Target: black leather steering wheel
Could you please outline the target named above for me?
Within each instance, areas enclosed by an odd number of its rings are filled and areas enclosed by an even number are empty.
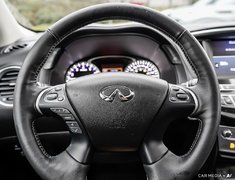
[[[125,4],[105,4],[89,7],[71,14],[60,20],[45,32],[30,51],[21,69],[16,85],[14,105],[14,119],[17,135],[26,157],[38,174],[44,179],[85,180],[89,166],[89,159],[94,149],[109,151],[139,151],[141,156],[146,173],[149,180],[164,179],[190,179],[199,171],[210,153],[215,142],[220,118],[220,101],[218,84],[214,70],[208,58],[196,39],[186,30],[175,22],[155,11],[145,7]],[[106,73],[82,77],[64,84],[47,87],[38,82],[38,75],[41,69],[55,49],[63,40],[71,35],[74,31],[91,23],[111,19],[122,19],[140,22],[161,32],[173,40],[182,50],[197,76],[199,82],[192,88],[171,84],[163,80],[153,78],[138,74],[124,73]],[[56,156],[49,156],[41,145],[34,128],[34,120],[41,114],[55,114],[68,117],[65,121],[72,124],[75,128],[71,131],[72,139],[71,143],[65,151]],[[182,156],[177,156],[167,149],[162,140],[167,127],[174,119],[188,117],[200,121],[200,129],[194,142],[188,153]],[[50,94],[57,94],[59,98],[53,99]]]

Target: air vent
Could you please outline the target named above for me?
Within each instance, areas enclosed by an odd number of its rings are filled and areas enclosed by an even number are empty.
[[[16,66],[9,66],[11,67],[7,67],[0,70],[0,104],[7,106],[12,106],[13,104],[14,91],[17,77],[20,69],[20,67]]]
[[[25,43],[22,43],[18,44],[14,44],[9,46],[3,50],[3,52],[4,54],[12,52],[16,50],[22,49],[26,47],[28,45]]]

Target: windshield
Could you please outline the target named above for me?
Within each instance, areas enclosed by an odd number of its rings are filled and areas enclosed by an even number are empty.
[[[147,6],[161,12],[166,15],[175,20],[183,25],[196,24],[200,25],[204,24],[206,25],[217,23],[231,22],[231,24],[235,24],[235,0],[5,0],[10,9],[15,17],[19,23],[28,28],[37,31],[44,31],[51,25],[61,18],[70,13],[78,10],[85,7],[97,4],[104,3],[120,2],[127,3],[136,4],[140,5]],[[105,23],[116,23],[120,21],[108,21]]]

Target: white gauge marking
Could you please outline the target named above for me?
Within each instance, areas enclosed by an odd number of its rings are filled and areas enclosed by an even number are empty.
[[[86,62],[81,62],[77,63],[73,65],[69,69],[66,74],[66,82],[76,79],[78,77],[88,74],[95,74],[100,73],[100,70],[93,64]],[[83,74],[84,73],[86,74]]]
[[[136,73],[140,73],[145,74],[149,76],[155,77],[156,78],[160,78],[160,74],[158,69],[156,65],[155,66],[152,62],[145,60],[138,60],[130,64],[125,68],[125,72]]]

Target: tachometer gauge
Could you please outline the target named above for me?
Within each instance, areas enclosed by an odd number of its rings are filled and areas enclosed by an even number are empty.
[[[155,66],[152,62],[145,60],[138,60],[130,64],[125,68],[125,72],[136,73],[144,74],[152,77],[159,78],[160,78],[160,74],[158,69],[157,66]]]
[[[79,62],[73,65],[67,70],[66,77],[66,82],[71,81],[69,80],[77,79],[75,78],[79,77],[91,74],[95,74],[100,73],[100,69],[99,71],[98,67],[91,63],[87,62]]]

